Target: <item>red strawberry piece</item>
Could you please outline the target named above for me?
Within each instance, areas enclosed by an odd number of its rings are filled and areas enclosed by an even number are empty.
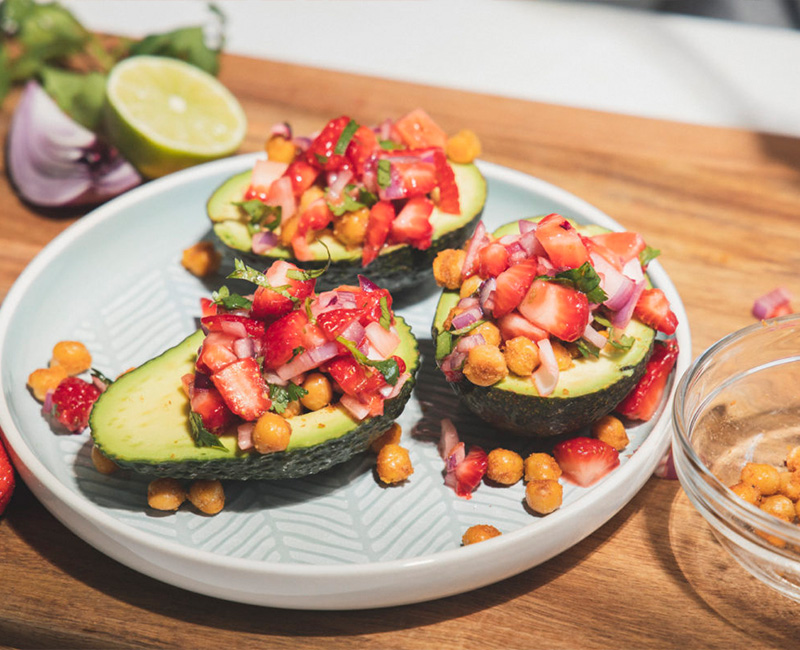
[[[218,312],[217,305],[210,299],[204,297],[200,299],[201,311],[201,317],[205,317],[214,315]]]
[[[651,289],[645,289],[640,296],[634,309],[634,315],[643,323],[665,334],[670,335],[675,333],[678,323],[676,315],[671,311],[669,301],[661,289],[655,288]]]
[[[9,457],[1,441],[0,442],[0,515],[4,512],[12,496],[15,486],[15,477],[13,467]]]
[[[488,458],[486,453],[481,447],[473,445],[462,461],[456,465],[454,470],[455,480],[455,490],[457,495],[467,499],[471,499],[471,493],[477,488],[486,472],[488,464]]]
[[[353,135],[346,151],[347,157],[352,164],[357,175],[362,175],[365,163],[379,148],[377,136],[373,130],[364,126],[360,126]]]
[[[677,342],[673,339],[665,341],[656,341],[653,352],[647,363],[645,373],[637,385],[616,407],[616,411],[628,418],[636,420],[646,421],[652,418],[660,403],[670,374],[676,362],[679,350]]]
[[[243,332],[247,335],[256,338],[260,338],[264,331],[264,322],[236,314],[217,314],[201,318],[202,325],[210,332],[220,332],[235,335],[239,334]]]
[[[592,241],[597,243],[614,252],[620,259],[623,265],[632,259],[637,258],[639,254],[646,248],[646,244],[643,238],[639,233],[626,231],[624,232],[614,232],[604,233],[591,237]]]
[[[432,191],[437,185],[437,177],[435,165],[421,160],[405,161],[393,160],[391,167],[393,176],[397,175],[399,186],[402,191],[402,197],[407,198],[426,195]]]
[[[557,269],[576,268],[589,260],[589,254],[576,229],[563,217],[557,214],[551,214],[540,221],[536,230],[536,237],[546,251],[551,262]]]
[[[379,201],[372,206],[369,217],[366,231],[362,257],[362,266],[366,266],[376,258],[384,245],[391,230],[392,224],[395,218],[395,209],[392,203],[388,201]]]
[[[220,332],[210,332],[205,338],[198,357],[197,366],[201,371],[206,371],[210,374],[218,371],[238,359],[237,355],[233,352],[233,343],[238,337]]]
[[[513,311],[497,319],[497,324],[503,340],[508,341],[519,336],[523,336],[535,341],[542,340],[549,337],[548,332],[534,325],[517,311]]]
[[[262,339],[262,348],[264,355],[264,367],[268,369],[276,369],[291,360],[298,348],[304,348],[306,343],[306,327],[309,321],[304,310],[296,310],[287,314],[267,327]]]
[[[214,388],[208,389],[197,389],[192,391],[192,396],[190,402],[191,410],[201,416],[205,428],[212,432],[222,431],[233,422],[234,418],[233,414],[226,404],[218,390]]]
[[[258,362],[253,358],[248,357],[233,362],[211,376],[212,382],[221,395],[228,408],[237,415],[248,421],[253,421],[257,419],[270,408],[271,404]]]
[[[555,337],[564,341],[575,341],[582,335],[588,323],[589,313],[589,307],[588,300],[585,294],[570,287],[541,279],[537,279],[531,285],[529,290],[518,307],[519,312],[535,325],[545,330]]]
[[[331,341],[335,340],[354,320],[360,319],[364,312],[360,309],[333,309],[320,314],[317,318],[317,326],[324,332],[327,339]]]
[[[348,158],[343,154],[335,153],[336,148],[342,134],[350,121],[350,117],[342,116],[330,121],[313,141],[306,153],[306,161],[315,167],[330,171],[338,170],[349,166]]]
[[[581,238],[586,248],[590,255],[595,254],[600,256],[604,259],[615,269],[621,272],[624,265],[620,256],[617,252],[597,241],[594,238],[581,236]]]
[[[312,165],[305,160],[299,159],[290,164],[285,173],[291,180],[294,196],[299,197],[314,184],[319,174],[318,168]]]
[[[359,398],[366,396],[363,395],[367,380],[365,368],[360,364],[350,355],[344,355],[331,360],[327,365],[327,372],[336,382],[344,393]]]
[[[607,443],[595,438],[577,437],[563,442],[556,445],[553,450],[553,454],[566,479],[582,487],[586,487],[592,485],[619,465],[619,455],[617,450]]]
[[[415,109],[395,122],[394,127],[406,145],[411,149],[432,147],[445,148],[447,139],[447,135],[423,109]]]
[[[258,199],[262,201],[266,201],[269,190],[273,183],[283,176],[287,168],[287,164],[263,159],[255,162],[251,175],[251,184],[245,194],[244,199],[247,200]]]
[[[296,258],[301,261],[307,261],[313,258],[313,254],[308,246],[309,234],[326,227],[333,221],[333,214],[330,209],[327,202],[324,198],[319,198],[312,202],[300,216],[297,231],[291,242],[292,248]]]
[[[538,264],[536,260],[527,260],[509,268],[498,275],[496,279],[495,300],[493,312],[493,316],[498,319],[513,311],[520,303],[528,291],[538,271]]]
[[[447,160],[446,156],[443,151],[437,150],[434,154],[434,161],[436,166],[437,182],[439,189],[438,207],[440,211],[450,214],[459,214],[460,210],[459,193],[453,170]]]
[[[397,215],[391,225],[391,240],[396,243],[407,243],[416,248],[424,250],[430,247],[432,240],[433,227],[430,223],[429,218],[433,210],[433,204],[427,197],[414,197],[409,200]]]
[[[508,268],[508,251],[503,245],[497,242],[492,242],[480,250],[478,254],[478,273],[483,278],[496,277]]]
[[[57,421],[73,433],[80,433],[88,424],[91,408],[100,395],[100,391],[96,386],[77,377],[67,377],[60,382],[53,393],[52,400],[54,409],[53,413]]]
[[[302,301],[314,291],[316,279],[301,280],[288,277],[289,271],[300,272],[299,268],[293,264],[283,261],[279,261],[272,264],[264,275],[271,286],[281,290],[281,292],[265,287],[258,287],[254,295],[251,312],[254,317],[267,320],[277,318],[291,311],[296,303]]]

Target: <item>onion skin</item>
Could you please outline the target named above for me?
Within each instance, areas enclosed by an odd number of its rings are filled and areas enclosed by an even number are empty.
[[[31,81],[26,86],[11,121],[7,145],[8,172],[18,194],[30,204],[44,208],[81,207],[99,204],[140,184],[142,179],[132,166],[114,149],[108,146],[93,133],[67,116],[41,87],[38,83]]]

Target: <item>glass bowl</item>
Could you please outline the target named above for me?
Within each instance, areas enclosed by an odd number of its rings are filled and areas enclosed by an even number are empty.
[[[740,472],[747,462],[767,463],[785,472],[784,461],[790,449],[800,444],[800,315],[790,315],[750,326],[725,337],[705,351],[693,364],[682,378],[677,389],[673,410],[673,454],[678,477],[689,499],[710,525],[720,544],[749,572],[784,595],[800,602],[800,525],[783,521],[744,501],[728,487],[740,482]]]

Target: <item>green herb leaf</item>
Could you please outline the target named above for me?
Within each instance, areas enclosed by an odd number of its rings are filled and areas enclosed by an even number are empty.
[[[345,191],[342,197],[342,202],[337,204],[327,202],[329,208],[334,215],[338,217],[347,212],[353,212],[367,206],[355,199]]]
[[[589,262],[585,262],[578,268],[568,270],[558,273],[554,277],[546,276],[540,276],[540,278],[548,281],[560,283],[572,287],[586,295],[589,302],[599,304],[603,303],[608,297],[600,286],[600,277]]]
[[[282,210],[281,206],[270,206],[257,199],[250,199],[252,200],[237,202],[231,202],[236,206],[242,209],[247,215],[251,224],[269,229],[274,231],[281,224],[282,216]]]
[[[355,120],[351,119],[342,132],[334,148],[334,154],[339,155],[344,155],[353,136],[359,127],[359,124]]]
[[[653,248],[647,245],[644,250],[639,253],[639,260],[642,267],[646,268],[651,261],[659,256],[661,251],[658,249]]]
[[[291,285],[273,286],[271,285],[264,274],[254,268],[247,265],[240,259],[235,259],[234,264],[235,270],[226,277],[233,279],[242,279],[248,281],[261,287],[267,288],[296,302],[298,298],[294,296],[288,291]]]
[[[272,408],[277,414],[283,414],[290,402],[298,400],[309,392],[297,384],[290,382],[285,386],[281,386],[277,384],[268,384],[270,398],[272,402]]]
[[[94,368],[90,368],[89,372],[91,376],[96,378],[108,386],[114,382],[100,371]]]
[[[379,323],[385,330],[389,331],[391,327],[392,320],[392,316],[388,306],[388,302],[386,296],[381,296],[379,300],[380,310],[381,308],[381,314],[379,319]]]
[[[613,327],[609,331],[609,343],[615,348],[621,350],[629,350],[635,342],[635,338],[620,332],[619,335]]]
[[[375,194],[365,189],[361,188],[358,193],[358,201],[366,207],[371,207],[379,201],[379,197]]]
[[[252,306],[251,300],[235,293],[231,293],[227,286],[223,286],[217,291],[212,293],[212,301],[216,304],[227,310],[236,310],[240,309],[249,310]]]
[[[323,241],[319,240],[319,242],[326,250],[328,258],[325,267],[314,269],[289,269],[286,274],[288,278],[301,281],[305,281],[319,277],[327,271],[331,263],[331,257],[329,248]]]
[[[395,359],[379,360],[371,360],[358,349],[354,342],[348,340],[341,336],[337,336],[336,340],[351,352],[356,361],[362,365],[373,367],[381,373],[386,381],[391,385],[395,385],[399,378],[399,367]]]
[[[149,35],[131,47],[130,56],[143,55],[149,55],[169,57],[183,60],[211,74],[217,76],[219,69],[218,51],[210,48],[206,45],[204,31],[201,26],[192,26],[158,34]]]
[[[208,447],[225,450],[226,449],[218,437],[206,429],[203,423],[202,418],[198,413],[190,412],[189,417],[191,432],[193,438],[196,446],[201,447]]]
[[[326,165],[329,159],[327,156],[317,153],[315,153],[315,156],[320,165]]]
[[[456,330],[451,330],[450,332],[453,336],[458,337],[462,336],[468,333],[476,328],[486,322],[485,319],[480,319],[469,325],[465,326],[460,329]]]
[[[379,140],[379,146],[384,150],[390,151],[404,149],[404,145],[396,142],[392,140]]]
[[[105,100],[106,76],[98,72],[83,74],[49,66],[44,66],[41,70],[42,85],[47,93],[55,100],[59,107],[73,119],[91,131],[98,131],[101,126],[103,107]]]
[[[377,173],[377,180],[379,187],[384,189],[390,186],[391,182],[391,165],[389,160],[385,159],[378,160]]]
[[[599,357],[600,349],[596,346],[590,342],[584,339],[579,339],[575,342],[578,350],[583,357],[588,358],[595,358]]]

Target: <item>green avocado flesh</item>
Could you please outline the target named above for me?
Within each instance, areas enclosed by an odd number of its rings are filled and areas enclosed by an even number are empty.
[[[611,411],[633,388],[643,376],[655,339],[656,331],[633,318],[623,332],[635,340],[628,350],[604,348],[597,358],[577,357],[569,369],[560,372],[557,386],[551,395],[544,397],[539,395],[532,378],[518,376],[511,373],[504,379],[488,387],[477,386],[465,378],[457,382],[449,382],[454,391],[460,396],[469,409],[484,420],[501,429],[526,436],[543,437],[570,433],[590,424]],[[450,311],[460,300],[458,291],[445,290],[439,300],[432,328],[434,344]],[[582,234],[589,236],[608,231],[600,226],[577,226]],[[496,230],[494,235],[499,236],[519,232],[515,221]]]
[[[207,204],[207,211],[217,238],[250,265],[265,267],[277,259],[287,259],[304,268],[320,268],[325,266],[330,250],[331,264],[327,272],[318,279],[317,287],[323,289],[333,288],[342,284],[356,284],[358,274],[364,274],[381,287],[394,291],[417,284],[426,276],[431,276],[432,261],[440,250],[460,247],[471,235],[482,213],[487,193],[486,181],[475,164],[451,164],[459,191],[461,213],[457,215],[444,213],[435,208],[430,218],[434,229],[432,245],[427,250],[419,250],[407,245],[384,246],[377,258],[365,268],[361,265],[362,248],[348,248],[332,235],[326,234],[310,245],[316,259],[305,263],[294,260],[290,249],[280,246],[274,248],[264,255],[256,255],[251,248],[251,238],[243,211],[233,203],[242,201],[250,184],[251,170],[243,172],[225,181],[212,195]]]
[[[396,397],[384,403],[384,415],[356,422],[342,406],[333,405],[291,418],[292,434],[287,450],[266,455],[238,450],[236,431],[219,437],[225,449],[195,446],[188,420],[189,402],[182,388],[181,377],[193,371],[198,349],[203,341],[203,331],[197,331],[169,350],[116,380],[99,398],[91,411],[90,425],[94,442],[102,452],[120,466],[148,475],[181,478],[270,479],[294,478],[320,472],[365,450],[401,413],[411,394],[419,361],[418,346],[410,328],[400,317],[396,317],[396,327],[401,340],[396,354],[404,360],[411,376]]]

